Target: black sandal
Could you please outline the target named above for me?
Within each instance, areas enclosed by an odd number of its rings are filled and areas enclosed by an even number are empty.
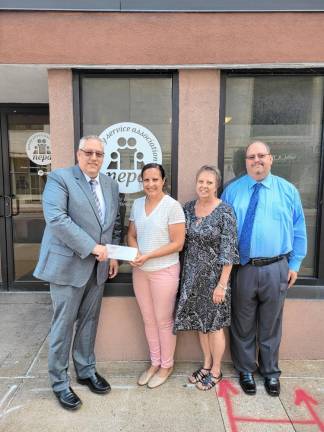
[[[197,383],[202,381],[204,378],[210,374],[210,369],[202,367],[200,367],[200,368],[193,372],[192,374],[188,379],[191,384],[197,384]],[[205,371],[206,371],[206,373],[202,372]]]
[[[210,373],[203,378],[200,382],[197,382],[196,386],[199,390],[206,391],[211,389],[216,386],[216,384],[220,382],[221,381],[223,376],[221,371],[218,377],[216,377],[211,373]]]

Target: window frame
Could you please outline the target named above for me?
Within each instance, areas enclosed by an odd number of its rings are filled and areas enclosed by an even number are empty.
[[[179,78],[177,70],[114,70],[110,71],[104,70],[73,69],[72,72],[73,82],[73,101],[74,125],[75,157],[78,147],[79,141],[83,134],[82,125],[82,78],[144,78],[170,78],[172,82],[171,106],[172,112],[171,143],[171,196],[176,199],[178,195],[178,140],[179,118]],[[104,292],[104,296],[125,297],[131,297],[135,296],[132,283],[132,273],[124,273],[119,275],[108,283],[105,283]]]
[[[319,175],[316,224],[315,249],[315,276],[303,276],[298,279],[295,286],[288,291],[288,298],[297,298],[324,299],[324,248],[320,248],[324,243],[324,148],[324,105],[321,126],[321,139],[320,148]],[[224,173],[225,139],[226,87],[226,79],[229,77],[252,77],[291,76],[295,77],[302,76],[324,76],[324,68],[298,69],[287,69],[279,68],[277,69],[230,69],[221,71],[220,100],[220,108],[219,112],[220,116],[219,131],[219,140],[218,153],[219,167],[222,173]],[[323,95],[323,106],[324,104],[324,93]]]

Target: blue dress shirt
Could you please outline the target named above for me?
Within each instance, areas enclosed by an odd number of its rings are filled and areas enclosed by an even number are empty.
[[[250,254],[250,258],[263,257],[272,257],[289,253],[289,268],[295,271],[299,271],[300,265],[307,252],[307,241],[305,220],[299,193],[295,186],[284,179],[270,173],[267,177],[260,182],[263,186],[260,190],[258,203],[252,233]],[[253,190],[253,186],[256,182],[253,178],[248,175],[244,175],[227,186],[222,194],[221,199],[232,206],[237,217],[238,237],[240,239],[243,224],[245,216]]]

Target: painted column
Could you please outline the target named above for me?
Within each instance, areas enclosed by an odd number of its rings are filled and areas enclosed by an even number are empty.
[[[73,111],[72,71],[65,69],[50,69],[48,73],[49,106],[50,116],[50,129],[52,152],[52,170],[57,168],[70,166],[75,163],[74,148],[74,134]]]
[[[194,197],[195,174],[199,167],[205,164],[212,164],[217,165],[218,143],[219,116],[220,96],[220,70],[179,70],[179,134],[178,177],[178,198],[182,203]]]
[[[198,169],[203,165],[207,164],[218,165],[218,142],[220,95],[220,70],[179,70],[179,137],[178,160],[178,199],[183,203],[195,197],[195,176]],[[180,332],[177,341],[177,360],[201,360],[201,353],[196,332]],[[225,361],[230,358],[229,352],[228,333],[226,331],[227,342],[226,346]]]

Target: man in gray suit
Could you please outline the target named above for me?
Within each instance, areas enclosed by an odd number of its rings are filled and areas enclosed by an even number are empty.
[[[78,382],[89,387],[94,393],[107,393],[111,390],[108,382],[96,372],[94,346],[105,279],[116,277],[118,270],[118,263],[115,259],[108,262],[105,243],[120,244],[120,227],[118,185],[109,177],[99,173],[104,158],[104,143],[98,136],[88,136],[81,139],[77,155],[78,165],[68,168],[58,169],[49,174],[43,196],[43,207],[46,225],[42,241],[39,260],[34,273],[35,277],[50,282],[50,289],[54,312],[50,333],[49,352],[49,375],[54,393],[63,407],[69,409],[77,409],[82,402],[69,385],[68,370],[70,349],[72,344],[72,354]]]

